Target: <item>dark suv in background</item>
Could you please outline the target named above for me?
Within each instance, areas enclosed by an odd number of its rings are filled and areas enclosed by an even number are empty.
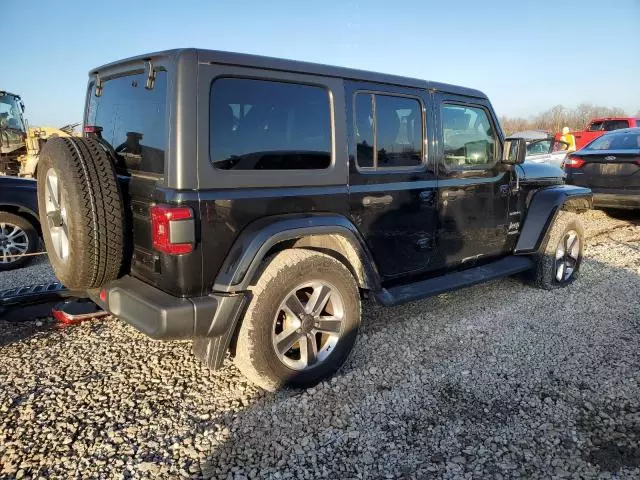
[[[213,369],[219,367],[228,351],[247,378],[269,390],[286,384],[309,386],[337,370],[352,349],[360,321],[361,296],[367,295],[388,306],[491,279],[523,272],[532,282],[547,289],[564,286],[575,279],[582,258],[583,232],[577,214],[591,207],[589,189],[564,185],[562,170],[549,165],[522,165],[526,148],[524,139],[505,140],[489,100],[478,90],[415,79],[286,60],[214,51],[187,49],[150,54],[109,64],[90,72],[83,139],[61,138],[45,144],[38,171],[40,211],[51,263],[60,279],[69,287],[86,289],[101,306],[156,339],[194,339],[194,353]]]

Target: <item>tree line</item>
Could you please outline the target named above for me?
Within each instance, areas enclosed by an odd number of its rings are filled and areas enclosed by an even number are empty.
[[[600,106],[584,103],[572,109],[557,105],[537,115],[526,118],[501,116],[499,120],[506,135],[510,135],[517,132],[527,130],[542,130],[553,134],[561,131],[563,127],[568,126],[572,131],[581,130],[585,128],[590,119],[598,117],[628,117],[627,113],[622,108]],[[640,118],[640,112],[638,112],[635,117]]]

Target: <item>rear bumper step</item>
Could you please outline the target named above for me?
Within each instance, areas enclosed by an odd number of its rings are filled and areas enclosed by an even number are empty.
[[[392,306],[443,293],[449,291],[526,271],[533,267],[533,261],[525,256],[509,256],[488,264],[450,273],[445,275],[409,284],[402,285],[382,290],[376,294],[376,299],[385,306]]]
[[[199,297],[183,298],[175,297],[130,276],[126,276],[110,283],[104,289],[91,291],[91,298],[106,311],[125,321],[152,338],[160,340],[177,340],[226,336],[229,330],[232,330],[243,309],[246,299],[246,294],[215,294]]]

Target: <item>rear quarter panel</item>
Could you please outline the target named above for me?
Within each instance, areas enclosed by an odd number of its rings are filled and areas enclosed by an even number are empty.
[[[348,215],[348,154],[346,148],[345,124],[344,85],[341,79],[271,70],[206,63],[200,63],[198,67],[197,88],[198,93],[197,114],[197,193],[200,215],[199,248],[201,248],[203,265],[201,282],[204,294],[211,290],[221,267],[234,242],[245,228],[255,220],[270,216],[316,212],[328,212]],[[332,159],[330,168],[320,170],[226,170],[216,169],[210,160],[210,96],[212,83],[219,77],[231,77],[298,83],[323,87],[329,92],[332,130]],[[181,168],[194,168],[193,164],[185,164]]]

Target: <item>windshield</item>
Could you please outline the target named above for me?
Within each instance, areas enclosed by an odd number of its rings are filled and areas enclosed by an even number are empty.
[[[0,93],[0,127],[15,129],[24,132],[25,130],[24,124],[22,118],[22,113],[19,101],[15,96],[4,93]]]
[[[584,149],[588,150],[613,150],[636,149],[640,149],[640,133],[634,132],[626,132],[622,133],[603,135],[595,140]]]

